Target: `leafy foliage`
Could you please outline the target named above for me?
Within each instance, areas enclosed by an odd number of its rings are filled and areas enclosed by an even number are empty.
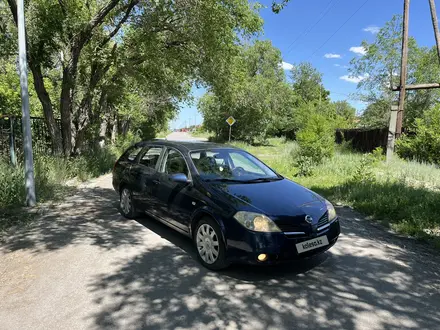
[[[421,162],[425,162],[440,165],[440,105],[426,111],[421,118],[417,118],[415,121],[413,134],[407,135],[397,141],[396,145],[398,154],[405,159],[414,159]]]
[[[313,167],[322,163],[325,159],[333,156],[334,152],[334,131],[333,127],[326,117],[318,113],[313,113],[308,119],[305,125],[297,134],[297,141],[300,148],[299,158],[297,161],[297,165],[300,170],[299,175],[309,175],[312,173]]]
[[[378,100],[369,104],[362,114],[360,124],[365,127],[374,128],[381,128],[389,126],[389,121],[391,106],[387,100],[383,99]]]
[[[330,92],[323,87],[322,82],[322,74],[308,62],[304,62],[293,66],[291,73],[292,87],[298,97],[298,102],[302,102],[307,103],[312,102],[316,105],[324,103],[329,101]]]
[[[281,118],[283,112],[289,109],[292,102],[292,93],[285,80],[284,73],[281,67],[281,55],[279,50],[275,48],[267,41],[256,41],[253,45],[242,48],[240,52],[231,63],[231,73],[228,77],[227,83],[220,88],[214,88],[199,101],[198,107],[204,118],[204,126],[209,130],[215,132],[218,137],[228,138],[228,127],[224,121],[231,115],[237,120],[233,127],[233,138],[250,142],[263,142],[270,130],[275,130],[277,126],[273,125],[277,117]]]

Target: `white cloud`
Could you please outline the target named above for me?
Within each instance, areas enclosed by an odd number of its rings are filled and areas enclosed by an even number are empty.
[[[332,59],[337,58],[341,58],[341,55],[340,54],[328,53],[323,56],[326,58]]]
[[[364,74],[366,75],[354,76],[345,75],[340,77],[340,79],[351,83],[356,83],[356,84],[360,82],[368,77],[368,74]]]
[[[350,67],[348,65],[334,64],[335,67],[339,67],[342,68],[347,69]]]
[[[289,63],[283,61],[281,65],[281,67],[285,70],[291,70],[293,69],[293,65]]]
[[[352,47],[349,50],[354,53],[360,55],[364,55],[368,52],[367,51],[363,46],[359,46],[355,47],[356,46]]]
[[[371,34],[376,34],[380,31],[380,27],[374,26],[369,26],[365,28],[364,27],[363,31],[373,33]]]

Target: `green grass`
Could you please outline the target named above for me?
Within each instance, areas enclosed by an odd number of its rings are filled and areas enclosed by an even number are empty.
[[[108,172],[114,164],[116,158],[114,154],[107,149],[103,149],[89,154],[83,155],[70,159],[45,155],[34,155],[34,171],[36,196],[39,203],[48,201],[61,200],[71,189],[65,185],[66,181],[73,178],[84,181]],[[0,231],[1,231],[13,225],[28,223],[32,218],[33,215],[22,209],[25,203],[24,172],[24,168],[21,161],[16,167],[10,166],[8,159],[0,159]]]
[[[155,138],[159,138],[161,139],[165,138],[170,134],[173,132],[169,129],[165,129],[167,130],[163,130],[157,133],[156,132]]]
[[[351,206],[363,213],[381,221],[400,233],[432,241],[440,247],[440,169],[432,165],[406,161],[396,158],[388,164],[382,161],[377,161],[370,165],[365,165],[368,156],[338,148],[334,157],[326,160],[315,168],[311,177],[296,176],[298,172],[293,163],[298,150],[296,143],[278,139],[269,139],[268,145],[258,146],[251,146],[237,142],[232,144],[247,150],[262,160],[281,174],[321,194],[333,202]],[[356,176],[357,171],[360,175]]]
[[[190,133],[193,137],[195,137],[209,139],[212,135],[211,133],[203,130],[196,130]]]

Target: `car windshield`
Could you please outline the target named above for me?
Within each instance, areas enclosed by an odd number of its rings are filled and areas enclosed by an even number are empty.
[[[191,157],[202,179],[206,181],[231,181],[248,182],[269,181],[281,179],[278,175],[256,158],[244,151],[237,149],[211,149],[205,150],[191,152]]]

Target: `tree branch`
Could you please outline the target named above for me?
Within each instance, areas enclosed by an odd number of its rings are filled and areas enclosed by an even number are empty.
[[[7,0],[10,9],[14,19],[15,24],[17,25],[18,20],[17,15],[17,5],[15,0]]]
[[[66,9],[65,4],[63,0],[58,0],[58,2],[61,8],[63,15],[66,16]]]
[[[106,39],[103,40],[103,42],[101,42],[99,47],[102,47],[112,39],[118,32],[122,26],[128,19],[132,10],[136,4],[137,5],[139,2],[139,0],[132,0],[128,5],[124,16],[118,23],[112,32],[108,35]]]
[[[83,45],[87,43],[87,41],[91,38],[93,29],[99,25],[103,22],[105,18],[109,13],[121,0],[110,0],[105,6],[98,11],[98,12],[88,23],[75,37],[76,40],[73,41],[73,47],[71,48],[82,49]]]
[[[108,14],[120,1],[121,0],[110,0],[107,4],[107,5],[103,7],[87,25],[84,31],[86,33],[90,33],[96,26],[100,25]]]

